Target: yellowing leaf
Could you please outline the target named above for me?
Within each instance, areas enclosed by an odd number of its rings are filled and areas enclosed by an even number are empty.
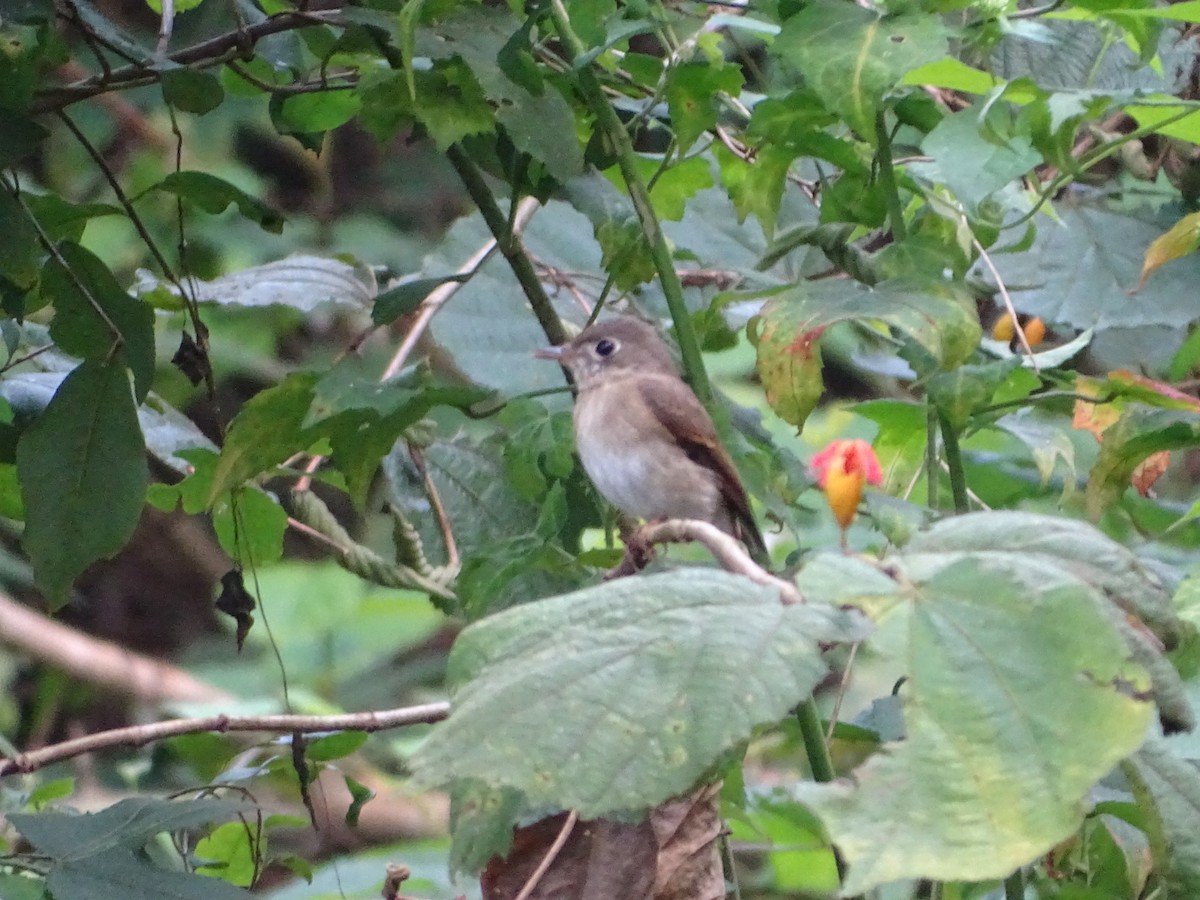
[[[1200,244],[1200,211],[1183,217],[1167,232],[1154,240],[1147,249],[1138,283],[1132,292],[1135,293],[1143,287],[1150,274],[1166,263],[1196,251]]]

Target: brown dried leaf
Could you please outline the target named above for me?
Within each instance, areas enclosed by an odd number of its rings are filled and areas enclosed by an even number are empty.
[[[652,900],[720,900],[725,897],[725,880],[717,845],[722,829],[718,807],[719,783],[701,788],[690,796],[664,804],[652,811],[650,819],[658,845],[657,873]]]

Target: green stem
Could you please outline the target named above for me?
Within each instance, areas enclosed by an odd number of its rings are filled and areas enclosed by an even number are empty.
[[[1025,885],[1022,869],[1017,869],[1014,873],[1007,878],[1004,883],[1005,900],[1025,900]]]
[[[797,707],[796,714],[814,780],[821,783],[831,782],[835,776],[819,713],[814,700],[810,696]]]
[[[969,501],[964,470],[957,433],[946,415],[939,411],[938,416],[956,514],[969,512]]]
[[[881,109],[876,113],[875,132],[877,147],[878,178],[886,200],[892,235],[896,242],[904,241],[906,235],[906,230],[897,182],[895,176],[891,146],[891,136],[886,127],[884,111]]]
[[[483,217],[501,252],[504,256],[523,290],[548,340],[555,345],[566,343],[569,337],[517,235],[513,233],[509,219],[499,207],[480,170],[461,147],[456,144],[448,147],[447,156]]]
[[[579,68],[575,73],[577,87],[605,137],[610,141],[644,235],[650,247],[652,257],[672,317],[686,375],[691,386],[702,402],[709,403],[713,395],[704,366],[699,343],[690,319],[669,247],[651,203],[649,193],[639,170],[631,140],[616,112],[605,97],[599,81],[590,66]],[[556,28],[572,63],[586,52],[586,48],[574,31],[562,0],[551,0],[551,10]]]
[[[926,402],[926,418],[927,438],[924,464],[927,481],[927,506],[932,510],[936,511],[939,507],[939,493],[940,469],[938,465],[937,443],[938,439],[938,414],[932,400],[927,397]]]

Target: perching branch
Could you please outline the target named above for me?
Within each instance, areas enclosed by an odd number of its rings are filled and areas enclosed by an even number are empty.
[[[697,520],[670,519],[663,522],[646,525],[636,533],[632,543],[645,547],[656,544],[697,542],[703,544],[726,571],[743,576],[757,584],[778,588],[782,604],[803,603],[803,597],[793,583],[773,575],[754,562],[744,547],[738,540],[709,523]],[[618,568],[621,574],[630,574],[643,566],[645,561],[638,563],[636,550],[627,551],[627,557]]]
[[[351,730],[372,732],[416,724],[431,724],[445,719],[449,712],[449,703],[436,702],[417,706],[378,711],[325,716],[281,715],[249,716],[232,716],[222,715],[172,720],[109,730],[62,742],[10,758],[0,757],[0,777],[17,773],[29,773],[51,764],[76,757],[85,753],[122,746],[136,747],[171,737],[195,733],[266,732],[283,734]]]

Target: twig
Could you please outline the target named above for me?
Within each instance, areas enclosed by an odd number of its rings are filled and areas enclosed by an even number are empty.
[[[447,282],[434,289],[424,300],[414,321],[407,334],[383,373],[381,381],[393,377],[402,367],[434,315],[446,301],[462,287],[466,279]],[[469,276],[479,269],[497,249],[497,240],[493,238],[485,242],[454,274]],[[519,234],[540,205],[535,198],[525,198],[520,204],[513,226],[513,234]]]
[[[572,810],[568,814],[560,831],[537,867],[513,900],[527,900],[531,895],[560,852],[570,835],[578,819],[577,813]]]
[[[725,570],[746,577],[755,583],[778,589],[781,601],[786,605],[803,602],[803,597],[794,584],[771,574],[754,562],[740,542],[711,524],[703,521],[684,519],[671,519],[663,522],[646,525],[637,534],[638,539],[647,544],[699,542],[704,545]]]
[[[88,635],[48,617],[0,593],[0,642],[36,659],[43,661],[76,678],[149,702],[171,701],[217,703],[231,701],[231,695],[165,662],[133,652],[115,643]]]
[[[268,36],[316,24],[335,24],[341,9],[311,12],[285,12],[268,18],[261,22],[218,35],[171,54],[167,58],[175,63],[200,68],[215,66],[237,58],[252,50],[257,41]],[[29,107],[30,115],[57,111],[79,101],[115,90],[142,86],[159,81],[160,72],[147,69],[144,64],[136,63],[111,72],[107,75],[94,75],[63,87],[50,89],[37,95]]]
[[[422,451],[413,442],[408,442],[408,449],[413,462],[423,480],[424,486],[440,528],[447,553],[447,568],[457,569],[460,565],[460,556],[449,518],[435,485],[428,471]]]
[[[826,735],[826,741],[832,741],[833,733],[837,723],[853,666],[861,641],[856,641],[851,644],[849,654],[830,716],[829,724]]]
[[[155,55],[160,58],[165,57],[169,46],[174,24],[175,14],[174,0],[161,0],[161,21]]]
[[[1018,337],[1021,348],[1030,360],[1034,372],[1038,373],[1038,367],[1034,353],[1023,328],[1020,326],[1014,304],[1001,276],[988,253],[974,233],[966,219],[965,213],[960,210],[960,214],[970,236],[973,245],[979,253],[981,259],[995,281],[999,292],[1014,328],[1014,332]]]
[[[122,746],[136,747],[171,737],[195,733],[266,732],[285,734],[298,732],[307,733],[348,730],[372,732],[416,724],[431,724],[445,719],[449,713],[449,704],[444,701],[414,706],[378,711],[325,716],[285,715],[241,716],[220,715],[172,720],[109,730],[62,742],[10,758],[0,758],[0,777],[16,773],[30,773],[50,764],[98,750]]]

